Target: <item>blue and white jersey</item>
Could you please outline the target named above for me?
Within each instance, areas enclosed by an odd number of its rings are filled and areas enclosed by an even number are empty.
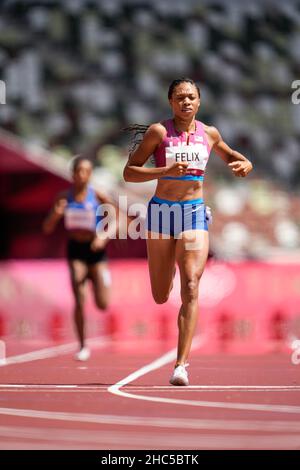
[[[90,231],[95,232],[97,222],[99,222],[99,217],[96,217],[97,209],[99,205],[98,199],[94,190],[90,185],[87,189],[87,194],[85,200],[81,202],[77,202],[74,197],[74,193],[73,189],[70,190],[67,197],[67,205],[65,209],[64,216],[64,222],[66,230],[75,230],[77,229]]]

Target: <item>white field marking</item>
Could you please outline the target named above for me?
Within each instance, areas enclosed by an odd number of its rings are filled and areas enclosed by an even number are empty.
[[[168,418],[156,417],[116,415],[101,415],[85,413],[56,412],[27,409],[9,408],[0,408],[0,415],[13,416],[32,419],[33,418],[37,419],[54,420],[70,422],[90,423],[123,426],[134,426],[161,428],[201,430],[251,431],[300,433],[300,421],[281,421],[277,420],[273,421],[251,420],[213,420],[207,419],[205,420],[189,418]]]
[[[133,391],[143,391],[147,392],[158,391],[164,391],[168,392],[172,391],[188,391],[193,392],[197,391],[202,392],[222,392],[226,391],[237,392],[247,392],[251,391],[258,392],[269,392],[296,391],[300,391],[300,386],[278,385],[275,386],[271,385],[262,386],[258,385],[250,386],[242,385],[244,386],[230,385],[214,385],[210,386],[206,385],[190,385],[186,387],[176,387],[169,385],[171,386],[131,386],[126,388],[126,386],[123,388]]]
[[[78,342],[71,342],[73,343],[64,344],[57,346],[42,349],[18,355],[9,357],[7,357],[4,363],[0,363],[0,367],[7,366],[13,364],[29,362],[36,360],[49,358],[75,351],[78,347]],[[107,338],[103,337],[98,337],[87,340],[88,345],[99,345],[104,346],[107,342]]]
[[[94,446],[90,443],[81,445],[68,443],[69,444],[58,444],[57,440],[52,443],[32,443],[28,441],[22,443],[14,441],[4,445],[0,446],[0,450],[83,450],[104,450],[111,449],[113,451],[120,448],[125,449],[145,450],[146,449],[159,449],[166,450],[172,448],[179,451],[183,449],[192,450],[196,448],[199,450],[243,450],[247,449],[256,450],[294,450],[299,449],[299,438],[291,440],[290,436],[285,436],[285,440],[281,437],[277,441],[271,440],[274,438],[268,436],[261,439],[251,438],[244,436],[238,438],[231,436],[226,438],[215,434],[208,437],[202,436],[197,440],[192,438],[188,441],[182,442],[183,435],[176,439],[168,438],[160,436],[150,439],[133,436],[131,440],[127,437],[121,439],[117,434],[115,439],[109,440],[104,438],[103,442]],[[160,444],[166,440],[166,444]],[[119,442],[118,446],[114,443]]]
[[[226,391],[235,392],[291,392],[300,391],[300,386],[292,386],[278,385],[262,386],[258,385],[252,386],[244,386],[228,385],[224,386],[220,385],[211,386],[201,385],[193,385],[182,388],[184,387],[162,386],[135,386],[125,387],[123,388],[129,391],[141,391],[149,393],[158,391],[163,392],[191,392],[193,393],[197,391],[202,392],[222,392]],[[0,384],[0,391],[32,391],[36,392],[41,391],[59,391],[90,392],[94,391],[98,393],[99,391],[107,392],[107,385],[71,384]]]
[[[231,409],[247,411],[253,411],[272,412],[281,413],[300,414],[300,406],[278,405],[265,405],[249,403],[236,403],[224,402],[202,401],[191,400],[177,399],[157,397],[151,397],[144,395],[137,395],[125,392],[121,392],[118,390],[121,393],[110,392],[123,397],[131,398],[139,400],[161,403],[182,405],[189,406],[212,408]]]
[[[123,395],[124,392],[122,392],[118,389],[127,385],[133,381],[146,374],[153,371],[158,369],[167,364],[175,360],[177,354],[177,350],[178,349],[174,348],[156,360],[145,366],[139,369],[123,379],[115,384],[111,386],[107,389],[110,393],[118,395]],[[192,350],[198,347],[202,344],[203,340],[200,336],[196,336],[193,341],[191,350]]]
[[[232,409],[247,411],[256,411],[282,413],[300,414],[300,406],[280,405],[267,405],[251,403],[235,403],[225,402],[203,401],[179,399],[148,396],[146,395],[139,395],[119,390],[123,387],[143,376],[155,370],[156,370],[173,361],[176,357],[177,350],[173,349],[159,358],[147,365],[139,369],[110,387],[106,390],[115,395],[138,400],[159,403],[171,404],[209,408]],[[199,336],[194,339],[192,349],[194,349],[202,343],[202,338]],[[180,387],[181,391],[187,387]]]
[[[295,450],[299,449],[300,439],[298,436],[294,437],[289,435],[281,436],[250,436],[244,435],[240,436],[232,435],[224,437],[224,434],[214,434],[195,436],[189,436],[185,434],[167,436],[163,435],[153,436],[149,437],[142,434],[121,435],[120,433],[114,433],[114,436],[103,434],[98,439],[97,444],[89,443],[78,444],[66,443],[59,443],[57,439],[46,442],[31,442],[28,440],[22,442],[15,440],[3,443],[0,442],[0,450],[92,450],[105,450],[110,449],[112,452],[117,449],[123,449],[146,450],[144,449],[156,450],[160,449],[165,450],[172,449],[180,451],[184,449],[193,451],[194,449],[207,451],[208,450],[243,450],[247,449],[252,450]]]
[[[162,448],[186,449],[205,448],[237,448],[242,449],[246,447],[253,447],[262,449],[269,448],[295,448],[299,446],[300,440],[300,436],[294,434],[286,433],[283,435],[279,434],[252,436],[254,435],[218,434],[214,433],[208,435],[183,432],[171,433],[167,435],[162,431],[157,431],[150,434],[146,434],[139,432],[135,432],[100,430],[95,431],[52,428],[41,428],[4,426],[0,428],[0,436],[5,440],[2,442],[3,448],[10,448],[16,444],[23,445],[26,449],[29,445],[39,449],[47,443],[50,448],[64,447],[70,449],[74,448],[81,449],[92,445],[99,449],[115,449],[111,446],[117,442],[120,445],[133,448],[133,444],[139,448],[147,449],[151,448],[155,449]]]

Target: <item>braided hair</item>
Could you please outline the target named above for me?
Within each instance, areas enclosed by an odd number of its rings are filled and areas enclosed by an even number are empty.
[[[133,133],[131,140],[129,151],[129,158],[132,154],[142,141],[145,133],[149,127],[149,125],[134,124],[129,126],[122,129],[123,131]]]

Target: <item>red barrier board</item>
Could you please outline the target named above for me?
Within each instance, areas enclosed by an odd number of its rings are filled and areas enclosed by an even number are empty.
[[[272,349],[288,347],[292,340],[300,337],[300,267],[296,265],[250,262],[229,263],[209,262],[200,283],[199,306],[199,322],[198,333],[203,337],[203,351],[210,352],[220,351],[229,352],[263,352]],[[24,338],[46,338],[56,341],[74,338],[72,319],[73,300],[70,286],[68,269],[65,261],[48,261],[12,261],[0,263],[0,336],[11,335]],[[146,348],[153,342],[161,344],[165,347],[175,347],[177,339],[177,315],[181,304],[179,274],[177,269],[173,290],[167,303],[160,305],[155,304],[152,298],[147,264],[147,260],[111,260],[110,265],[112,280],[111,306],[107,312],[98,311],[94,304],[92,293],[89,289],[85,310],[87,321],[87,330],[89,335],[109,334],[117,344],[139,345]]]

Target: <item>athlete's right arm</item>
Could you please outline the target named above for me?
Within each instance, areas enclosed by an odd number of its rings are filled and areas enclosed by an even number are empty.
[[[163,176],[180,176],[186,172],[187,163],[177,162],[168,167],[148,168],[142,167],[160,144],[165,136],[166,130],[162,124],[157,123],[151,125],[146,132],[142,141],[136,150],[131,154],[125,167],[123,173],[124,180],[127,182],[144,182],[159,178]]]
[[[57,198],[55,203],[53,207],[48,215],[44,221],[42,227],[45,234],[51,234],[55,229],[60,219],[63,217],[65,208],[67,204],[67,200],[66,195],[65,193],[61,193]]]

